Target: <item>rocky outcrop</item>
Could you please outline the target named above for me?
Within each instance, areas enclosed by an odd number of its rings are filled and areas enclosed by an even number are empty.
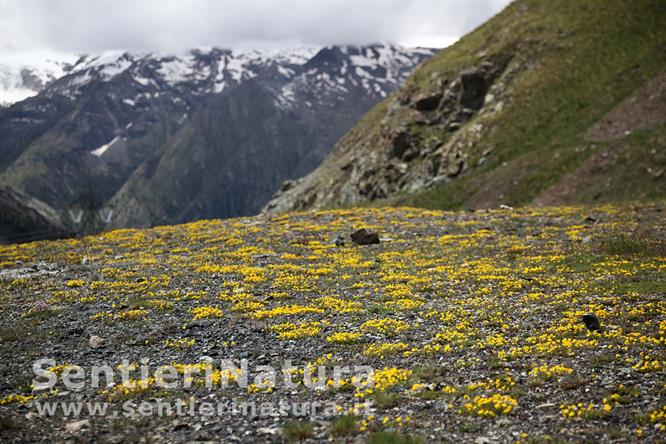
[[[315,208],[346,206],[370,200],[387,199],[385,203],[443,208],[482,208],[533,203],[585,203],[664,196],[663,173],[666,169],[663,129],[663,79],[657,74],[666,68],[663,55],[666,33],[659,22],[666,19],[665,11],[648,2],[597,1],[608,13],[602,19],[586,4],[562,1],[536,2],[516,0],[497,16],[421,66],[396,93],[375,108],[340,140],[323,165],[288,190],[278,192],[263,210],[268,213]],[[643,94],[631,95],[657,75]],[[636,38],[623,39],[619,30]],[[630,190],[621,186],[628,183],[635,184]]]
[[[343,205],[385,198],[400,192],[423,189],[460,176],[470,167],[471,155],[484,131],[483,117],[491,115],[503,107],[508,97],[505,93],[506,83],[503,79],[513,76],[525,67],[521,61],[503,53],[502,57],[481,59],[472,67],[453,73],[444,73],[436,78],[428,91],[412,96],[408,87],[402,89],[385,104],[380,121],[374,132],[367,135],[352,133],[342,140],[332,155],[321,168],[297,183],[290,182],[279,190],[264,209],[268,214],[331,205]],[[481,162],[492,152],[492,146],[482,149]]]

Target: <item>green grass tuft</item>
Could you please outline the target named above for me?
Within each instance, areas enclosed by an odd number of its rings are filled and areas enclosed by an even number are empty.
[[[344,436],[354,434],[358,432],[358,426],[357,417],[353,415],[344,415],[334,420],[330,427],[329,431],[332,436]]]
[[[666,240],[657,238],[645,233],[614,233],[596,242],[595,249],[598,253],[607,255],[628,256],[662,256],[666,255]]]
[[[367,441],[368,444],[425,444],[426,441],[420,436],[407,435],[399,432],[389,431],[381,431],[370,434]]]
[[[282,431],[284,439],[288,442],[301,441],[313,437],[314,433],[313,425],[309,422],[303,421],[290,421],[283,425]]]

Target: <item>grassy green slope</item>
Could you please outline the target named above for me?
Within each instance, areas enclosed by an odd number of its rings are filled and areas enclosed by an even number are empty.
[[[482,145],[496,147],[489,161],[460,179],[425,192],[396,198],[397,203],[436,208],[455,208],[480,202],[480,194],[495,189],[504,190],[502,200],[511,205],[529,204],[550,186],[566,178],[570,172],[611,143],[590,143],[584,140],[585,131],[626,97],[666,67],[666,10],[662,1],[625,1],[590,0],[584,2],[562,1],[527,1],[514,3],[506,13],[468,36],[424,65],[411,79],[406,88],[414,94],[429,87],[426,80],[446,71],[454,71],[471,63],[480,49],[492,54],[508,50],[533,52],[536,63],[519,88],[514,89],[510,106],[493,121],[491,133],[482,140]],[[623,153],[598,176],[597,185],[610,179],[618,185],[594,193],[573,193],[582,201],[664,197],[663,181],[646,174],[626,174],[632,167],[622,160],[633,156],[657,169],[666,165],[664,150],[664,127],[660,126],[636,134],[620,149]],[[632,189],[643,189],[641,196],[631,193]],[[619,185],[627,185],[627,179],[634,188]]]
[[[421,65],[398,92],[374,108],[339,142],[324,163],[292,189],[276,197],[266,208],[271,212],[359,205],[402,205],[446,209],[497,207],[501,204],[518,205],[568,204],[666,199],[666,65],[666,9],[662,0],[619,0],[516,0],[497,16]],[[480,74],[488,87],[482,108],[470,110],[462,98],[467,86],[461,86],[464,72]],[[435,106],[421,106],[424,100],[435,100]]]

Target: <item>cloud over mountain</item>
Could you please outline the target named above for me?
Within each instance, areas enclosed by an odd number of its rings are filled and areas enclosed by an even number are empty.
[[[312,44],[321,45],[345,43],[355,44],[382,41],[394,41],[409,46],[444,46],[503,8],[509,0],[478,0],[462,4],[454,1],[356,2],[333,1],[299,2],[184,1],[88,2],[56,1],[44,2],[20,2],[11,0],[2,4],[3,25],[1,50],[16,52],[47,50],[62,52],[97,52],[113,49],[141,51],[175,51],[203,45],[251,47]]]

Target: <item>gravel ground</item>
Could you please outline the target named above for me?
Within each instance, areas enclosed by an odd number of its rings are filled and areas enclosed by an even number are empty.
[[[483,211],[452,213],[399,208],[337,210],[195,223],[144,230],[120,230],[86,238],[0,246],[0,440],[21,441],[178,442],[182,441],[267,442],[297,441],[372,442],[662,442],[666,437],[666,220],[662,206],[628,207],[607,206]],[[58,380],[53,388],[34,387],[33,362],[47,357],[54,360],[40,365]],[[248,385],[233,371],[229,386],[215,383],[230,374],[222,360],[248,364]],[[335,366],[371,366],[375,373],[347,374],[339,385],[331,374]],[[379,244],[355,245],[349,235],[360,227],[379,234]],[[107,364],[115,373],[96,387],[91,383],[92,367]],[[85,376],[81,389],[68,386],[63,380],[78,369],[66,365],[78,365]],[[154,373],[161,366],[171,366],[176,387],[164,387],[165,378]],[[587,329],[581,317],[588,312],[601,322],[601,331]],[[229,404],[257,406],[257,411],[228,412]],[[159,403],[172,405],[171,415],[153,414]],[[279,370],[274,384],[263,368],[267,364]],[[317,381],[315,388],[307,376],[320,365]],[[102,416],[89,410],[96,405],[108,408]],[[81,404],[78,416],[63,410]],[[198,371],[211,374],[213,388]],[[47,406],[55,407],[55,414],[41,414]],[[206,403],[214,414],[200,414]],[[120,380],[123,368],[132,380]],[[284,382],[288,360],[293,366]]]

